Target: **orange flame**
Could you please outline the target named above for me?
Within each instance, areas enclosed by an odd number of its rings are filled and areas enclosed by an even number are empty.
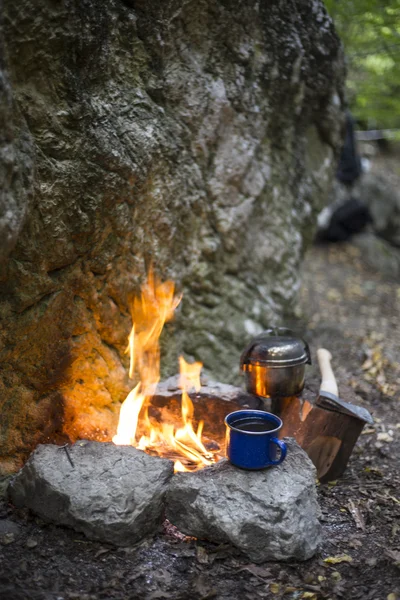
[[[181,296],[175,295],[173,282],[169,281],[162,283],[154,276],[153,270],[150,270],[148,280],[142,289],[141,296],[134,299],[131,310],[133,324],[126,352],[130,353],[130,364],[129,375],[132,379],[137,371],[139,382],[129,394],[121,406],[117,432],[112,441],[118,445],[132,445],[144,450],[151,450],[163,456],[174,456],[179,455],[198,467],[209,465],[214,461],[213,457],[207,450],[202,441],[203,422],[199,422],[196,433],[193,427],[194,408],[188,392],[192,390],[199,391],[201,387],[200,378],[202,363],[198,362],[188,364],[183,357],[179,357],[180,369],[180,386],[182,390],[181,411],[183,426],[175,430],[174,426],[168,423],[152,424],[149,418],[145,401],[153,396],[160,377],[160,354],[159,339],[165,322],[169,321],[181,300]],[[147,432],[136,442],[136,432],[140,416]],[[180,460],[175,460],[175,472],[188,470]]]

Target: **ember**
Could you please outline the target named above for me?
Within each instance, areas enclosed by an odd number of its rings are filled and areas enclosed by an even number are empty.
[[[158,423],[150,420],[148,409],[149,402],[154,395],[160,376],[160,351],[159,340],[164,324],[173,318],[174,311],[181,301],[181,296],[175,294],[175,287],[172,281],[160,282],[151,268],[147,281],[142,288],[140,297],[135,297],[131,309],[133,325],[129,337],[127,351],[130,355],[129,377],[133,379],[137,374],[139,381],[129,394],[121,406],[117,433],[113,438],[113,442],[118,445],[132,445],[151,454],[155,454],[175,460],[175,471],[195,470],[214,463],[220,458],[216,453],[215,443],[212,452],[208,450],[202,441],[203,421],[199,422],[195,432],[194,425],[194,407],[188,393],[193,390],[197,392],[201,389],[200,376],[202,363],[198,362],[189,365],[181,355],[179,359],[180,367],[180,386],[182,390],[181,407],[181,426],[166,422]],[[137,442],[136,436],[139,423],[146,431]]]

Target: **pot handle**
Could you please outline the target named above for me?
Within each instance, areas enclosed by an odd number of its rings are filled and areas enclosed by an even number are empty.
[[[270,438],[269,442],[274,443],[280,448],[281,454],[277,461],[271,461],[270,465],[278,465],[283,462],[286,456],[287,452],[287,448],[286,443],[276,438]]]

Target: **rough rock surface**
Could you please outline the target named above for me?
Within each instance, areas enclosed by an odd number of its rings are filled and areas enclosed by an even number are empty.
[[[0,40],[0,280],[4,275],[5,262],[16,243],[27,213],[33,189],[33,145],[31,137],[24,121],[13,102],[10,84],[2,63],[4,49]]]
[[[268,560],[286,560],[291,558],[305,560],[313,556],[320,542],[319,507],[317,501],[315,482],[315,468],[306,454],[292,439],[285,439],[289,446],[287,457],[280,466],[260,471],[247,471],[236,468],[224,459],[212,467],[192,473],[179,473],[174,476],[168,490],[166,516],[179,530],[189,535],[216,542],[229,542],[236,546],[253,561],[258,563]]]
[[[0,275],[0,352],[2,363],[0,386],[0,439],[2,471],[13,470],[38,442],[64,432],[72,438],[110,439],[115,430],[120,403],[128,390],[124,352],[130,325],[128,297],[139,289],[151,260],[160,276],[173,278],[185,294],[175,323],[168,326],[163,348],[164,374],[176,372],[178,350],[203,361],[217,379],[230,382],[236,373],[240,352],[248,338],[292,309],[299,282],[299,263],[329,185],[342,121],[343,62],[340,43],[321,1],[299,0],[290,3],[231,0],[122,0],[47,2],[5,0],[2,5],[4,64],[14,103],[4,94],[1,110],[15,140],[26,138],[25,153],[9,151],[0,155],[0,175],[6,170],[11,193],[3,196],[1,211],[14,223],[10,240],[1,239],[3,262]],[[35,172],[32,202],[23,200],[30,192],[31,162]],[[28,181],[10,175],[17,168]]]
[[[9,494],[12,501],[17,507],[28,507],[45,520],[70,527],[85,534],[88,538],[123,546],[132,544],[157,530],[163,518],[165,494],[168,482],[173,474],[173,461],[150,456],[130,446],[116,446],[111,443],[81,441],[68,448],[74,466],[72,467],[64,450],[58,445],[39,445],[23,468],[10,483]]]

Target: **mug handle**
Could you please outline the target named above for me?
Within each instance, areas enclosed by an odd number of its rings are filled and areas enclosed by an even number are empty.
[[[287,452],[287,448],[286,443],[276,438],[271,438],[269,442],[274,443],[280,448],[281,454],[277,461],[271,461],[270,465],[278,465],[283,462],[286,456]]]

